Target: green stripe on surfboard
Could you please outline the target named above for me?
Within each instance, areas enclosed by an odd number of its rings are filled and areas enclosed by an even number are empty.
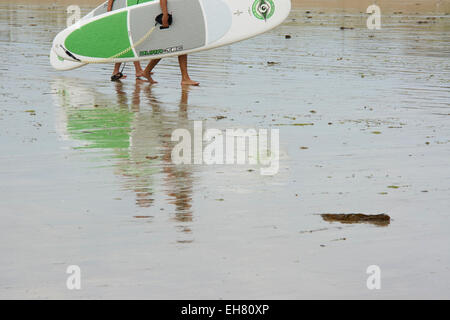
[[[95,58],[109,58],[125,50],[131,46],[128,35],[127,18],[128,12],[124,11],[92,22],[72,32],[65,40],[65,46],[68,50],[76,55]],[[118,57],[116,58],[133,58],[134,54],[132,50]]]
[[[127,0],[127,5],[130,6],[138,4],[146,3],[147,2],[152,2],[156,0]]]

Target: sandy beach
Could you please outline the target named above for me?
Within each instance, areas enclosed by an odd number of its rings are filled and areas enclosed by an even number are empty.
[[[5,58],[0,68],[0,202],[0,299],[269,299],[450,299],[450,165],[450,94],[449,1],[375,1],[390,14],[383,15],[381,31],[367,29],[365,8],[373,1],[297,1],[288,19],[280,27],[257,37],[225,47],[193,54],[189,59],[191,76],[202,83],[200,87],[182,87],[176,58],[164,59],[154,72],[157,85],[135,80],[131,64],[126,65],[127,80],[110,83],[112,65],[91,65],[69,72],[54,71],[48,60],[53,37],[66,26],[66,6],[76,1],[0,1],[0,55]],[[205,129],[278,129],[280,134],[279,174],[264,177],[255,165],[176,165],[171,161],[172,133],[181,127],[193,133],[195,120],[201,122]],[[68,290],[66,269],[74,264],[82,269],[82,290]],[[382,289],[369,291],[367,268],[375,264],[382,270]],[[85,14],[93,7],[92,1],[78,1]]]

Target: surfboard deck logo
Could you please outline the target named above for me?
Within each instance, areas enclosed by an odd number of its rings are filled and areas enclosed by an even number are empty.
[[[262,20],[267,20],[271,18],[274,15],[275,11],[275,5],[273,1],[271,0],[255,0],[255,1],[252,8],[253,13],[256,18]]]

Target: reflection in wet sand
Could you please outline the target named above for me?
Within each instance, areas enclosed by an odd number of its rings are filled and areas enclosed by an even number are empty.
[[[177,60],[169,59],[157,70],[158,86],[150,87],[131,78],[116,84],[109,82],[112,65],[97,65],[59,75],[49,66],[48,53],[54,35],[65,27],[67,14],[64,6],[47,7],[12,4],[0,4],[0,55],[7,57],[14,51],[14,59],[5,59],[0,67],[0,144],[3,148],[0,164],[1,257],[0,298],[74,298],[61,282],[64,265],[81,263],[90,285],[79,293],[81,298],[234,298],[271,299],[325,298],[373,298],[361,279],[370,263],[385,266],[396,282],[378,293],[380,298],[442,298],[448,296],[450,254],[442,245],[449,242],[448,196],[449,190],[449,57],[448,36],[450,22],[449,15],[384,14],[382,31],[367,30],[367,15],[316,9],[294,10],[286,23],[269,33],[235,45],[192,55],[190,66],[195,79],[201,79],[203,87],[180,91]],[[280,174],[268,179],[243,166],[211,166],[173,167],[170,161],[171,133],[174,128],[191,128],[193,120],[204,120],[204,128],[280,128],[280,144],[285,153],[280,163]],[[376,228],[370,224],[330,224],[314,213],[343,213],[347,212],[388,213],[394,222],[387,228]]]
[[[115,83],[116,97],[115,102],[93,89],[83,85],[81,81],[62,78],[53,81],[53,87],[57,94],[59,107],[64,114],[59,116],[60,127],[62,122],[65,126],[63,135],[83,144],[76,149],[87,150],[93,150],[102,154],[108,152],[107,157],[115,162],[113,166],[117,175],[122,177],[122,184],[125,189],[135,193],[136,205],[141,208],[150,208],[154,206],[156,192],[162,192],[166,194],[167,202],[175,207],[175,220],[183,223],[192,221],[192,202],[193,176],[192,169],[188,166],[174,166],[171,161],[171,151],[174,144],[171,140],[171,132],[180,127],[188,127],[188,108],[189,88],[182,88],[178,110],[167,110],[153,93],[152,88],[148,83],[139,80],[135,83],[131,98],[129,98],[122,82]],[[182,232],[191,233],[191,229],[187,225],[177,226]],[[161,174],[163,179],[157,179]]]
[[[142,87],[141,83],[137,81],[133,92],[132,103],[129,107],[129,112],[134,114],[133,122],[130,127],[129,141],[130,145],[127,151],[128,155],[118,166],[120,174],[126,178],[125,182],[126,189],[131,190],[136,194],[136,205],[143,208],[150,208],[154,202],[154,175],[160,171],[157,160],[151,160],[147,157],[149,153],[156,153],[158,148],[158,137],[154,131],[159,127],[153,126],[154,119],[147,114],[140,114],[140,98]],[[123,82],[117,82],[116,85],[117,102],[125,104],[128,99],[126,94],[123,90]]]
[[[163,168],[166,175],[165,183],[167,190],[171,190],[168,194],[171,199],[171,203],[175,205],[176,209],[176,220],[182,222],[192,222],[192,213],[191,209],[192,205],[192,190],[193,180],[191,166],[177,166],[171,165],[171,152],[173,149],[173,142],[164,139],[164,151],[163,160],[165,164]],[[189,93],[189,87],[182,87],[178,113],[179,125],[186,124],[188,117],[187,113]],[[177,128],[181,128],[178,125],[177,127],[167,128],[166,133],[172,132]]]
[[[117,105],[123,107],[127,107],[127,94],[124,90],[124,86],[123,82],[119,81],[117,82],[115,82],[115,87],[117,98]]]

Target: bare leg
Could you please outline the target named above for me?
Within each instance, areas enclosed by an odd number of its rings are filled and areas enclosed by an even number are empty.
[[[144,70],[143,70],[139,61],[135,61],[137,62],[134,62],[136,77],[137,78],[143,77],[144,75]]]
[[[115,75],[119,73],[120,71],[121,63],[116,63],[114,67],[113,75]],[[121,78],[125,79],[126,77],[125,75]]]
[[[113,76],[117,75],[120,71],[121,63],[116,63],[114,68],[113,75]],[[112,11],[113,3],[114,5],[114,0],[108,0],[107,9],[108,12]],[[125,79],[126,77],[124,74],[122,78]]]
[[[187,55],[182,55],[178,57],[180,68],[182,75],[182,80],[181,84],[184,85],[189,85],[198,86],[199,84],[199,82],[193,81],[190,77],[188,73],[188,68],[187,64],[188,60]]]
[[[146,68],[144,72],[151,75],[153,70],[156,66],[161,60],[162,59],[154,59],[153,61],[152,59]]]
[[[146,68],[143,73],[143,77],[147,78],[149,82],[153,84],[158,82],[153,80],[151,76],[152,72],[152,71],[157,64],[162,60],[160,59],[154,59],[156,60],[151,60],[147,67]]]

